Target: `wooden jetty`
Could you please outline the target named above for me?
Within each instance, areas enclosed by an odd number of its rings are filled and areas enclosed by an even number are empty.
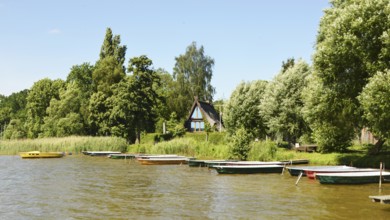
[[[380,196],[369,196],[370,199],[374,202],[379,202],[383,204],[390,204],[390,195],[384,195]]]

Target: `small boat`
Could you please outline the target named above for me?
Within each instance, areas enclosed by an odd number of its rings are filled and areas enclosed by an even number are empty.
[[[279,161],[287,165],[292,165],[305,164],[309,164],[309,160],[307,159],[298,159],[294,160],[283,160]]]
[[[45,152],[35,151],[32,151],[28,152],[21,152],[19,153],[20,157],[24,159],[29,158],[60,158],[64,156],[64,153],[62,152]]]
[[[354,167],[342,165],[343,166],[336,166],[331,168],[321,167],[314,168],[308,167],[310,168],[304,168],[303,170],[308,178],[311,179],[315,179],[316,174],[319,173],[326,173],[337,172],[341,172],[349,170],[354,170],[358,168]]]
[[[94,156],[107,156],[111,154],[121,154],[121,152],[117,151],[85,151],[81,152],[85,155]]]
[[[209,160],[204,162],[206,167],[213,168],[216,166],[225,165],[228,163],[233,162],[237,162],[237,160]]]
[[[139,158],[143,159],[158,158],[183,158],[186,156],[181,156],[174,154],[162,154],[160,155],[140,155],[136,156],[137,160]]]
[[[214,165],[224,165],[229,161],[223,160],[189,160],[188,163],[189,166],[192,167],[212,167]]]
[[[137,156],[134,154],[110,154],[109,153],[108,158],[113,159],[133,159]]]
[[[379,183],[380,179],[380,176],[382,176],[382,182],[390,182],[390,172],[382,171],[384,172],[377,171],[375,172],[358,172],[336,173],[317,173],[316,175],[316,179],[322,184],[360,184],[375,183]]]
[[[329,169],[343,167],[345,166],[289,166],[291,167],[286,167],[291,176],[299,176],[302,172],[302,176],[306,176],[306,172],[303,170],[307,169],[306,170],[325,169]]]
[[[189,160],[189,158],[181,156],[177,157],[169,157],[163,158],[165,157],[144,158],[137,158],[137,161],[141,163],[143,165],[168,165],[183,164],[187,164]]]
[[[213,167],[220,174],[246,174],[265,173],[280,173],[282,172],[284,167],[280,165],[217,165]]]
[[[238,166],[243,165],[247,166],[248,165],[284,165],[285,163],[278,161],[271,161],[267,162],[261,161],[237,161],[235,162],[229,162],[225,164],[228,165],[234,165]]]

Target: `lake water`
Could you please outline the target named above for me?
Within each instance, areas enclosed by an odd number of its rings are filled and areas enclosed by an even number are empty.
[[[390,206],[371,202],[368,195],[390,194],[390,184],[384,184],[379,192],[378,184],[358,185],[322,185],[315,181],[303,177],[295,187],[296,177],[291,177],[287,172],[283,175],[277,174],[219,175],[216,171],[205,168],[195,168],[184,165],[141,165],[135,160],[118,160],[80,155],[74,155],[56,159],[22,159],[18,156],[0,156],[0,219],[193,219],[390,219]]]

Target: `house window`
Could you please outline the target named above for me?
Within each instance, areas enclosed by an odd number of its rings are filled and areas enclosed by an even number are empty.
[[[193,112],[192,116],[190,117],[193,119],[202,119],[203,117],[201,112],[199,108],[197,107],[196,107]]]
[[[204,131],[204,122],[202,121],[199,121],[195,122],[191,122],[191,131]]]

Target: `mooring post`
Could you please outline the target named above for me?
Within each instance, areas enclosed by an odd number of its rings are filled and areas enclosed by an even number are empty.
[[[288,163],[285,163],[283,168],[282,171],[281,175],[285,175],[284,174],[286,168],[286,164]]]
[[[303,171],[301,171],[301,173],[299,175],[297,180],[295,184],[297,187],[298,183],[303,175]]]
[[[380,171],[379,186],[380,190],[381,189],[382,181],[382,173],[383,165],[381,161],[380,164]]]

